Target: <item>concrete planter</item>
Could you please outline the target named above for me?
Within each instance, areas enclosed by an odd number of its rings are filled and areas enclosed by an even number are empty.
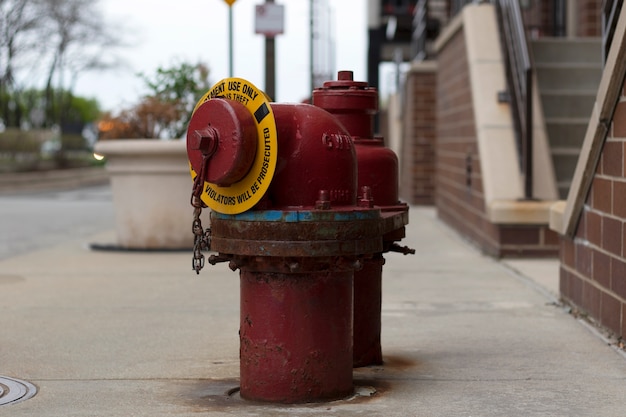
[[[147,139],[125,140],[107,140],[96,143],[95,152],[107,157],[106,170],[110,176],[116,221],[117,244],[122,248],[135,249],[186,249],[193,247],[193,237],[191,229],[193,209],[190,204],[192,182],[189,172],[185,141],[166,141]]]

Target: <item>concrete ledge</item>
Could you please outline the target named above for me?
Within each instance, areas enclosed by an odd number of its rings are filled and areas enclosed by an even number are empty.
[[[462,13],[457,13],[448,23],[440,34],[435,41],[433,47],[438,54],[441,50],[463,26],[463,22]]]
[[[409,71],[411,73],[417,73],[428,72],[428,73],[437,71],[437,61],[433,60],[426,60],[422,61],[415,61],[411,62],[411,65]]]
[[[549,219],[549,225],[550,229],[564,236],[566,230],[565,217],[565,213],[567,206],[567,202],[564,200],[560,200],[552,205],[550,208]]]
[[[193,209],[189,203],[193,182],[190,174],[185,141],[178,140],[166,141],[147,139],[135,140],[111,140],[96,142],[95,151],[107,157],[106,172],[110,175],[115,213],[117,243],[120,247],[137,250],[161,250],[184,249],[193,246],[193,234],[188,230]]]
[[[181,149],[186,155],[186,142],[181,140],[136,139],[117,139],[113,140],[104,140],[96,142],[94,152],[107,156],[114,155],[133,156],[151,154],[161,155],[164,154],[172,154],[177,155],[181,153]]]
[[[171,174],[185,175],[191,181],[187,156],[186,142],[181,140],[173,140],[169,141],[149,139],[124,139],[120,140],[108,140],[96,142],[95,152],[107,157],[106,170],[112,176],[132,174],[134,175]]]
[[[494,224],[548,224],[550,220],[550,208],[554,205],[554,201],[534,201],[500,200],[495,200],[490,203],[487,208],[487,213],[489,221]]]

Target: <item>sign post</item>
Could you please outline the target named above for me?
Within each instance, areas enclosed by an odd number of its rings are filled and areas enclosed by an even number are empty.
[[[236,0],[224,0],[228,6],[228,11],[229,31],[228,35],[229,39],[229,77],[233,77],[233,16],[232,7]]]
[[[284,6],[275,4],[273,0],[267,0],[264,4],[256,6],[255,33],[265,35],[265,91],[271,99],[275,99],[275,36],[284,32]]]

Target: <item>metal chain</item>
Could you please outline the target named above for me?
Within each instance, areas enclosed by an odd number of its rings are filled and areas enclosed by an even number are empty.
[[[194,208],[193,214],[192,229],[194,236],[194,242],[192,263],[192,267],[198,275],[200,271],[204,266],[205,258],[201,250],[209,250],[211,242],[211,231],[209,227],[204,231],[200,217],[202,210],[206,206],[200,197],[203,190],[205,174],[210,155],[204,155],[200,171],[195,178],[192,190],[191,199],[191,204]]]
[[[200,216],[202,208],[198,207],[194,207],[194,211],[192,229],[194,236],[194,242],[192,263],[192,267],[198,275],[200,271],[204,266],[205,262],[205,258],[201,250],[208,250],[210,247],[210,230],[208,227],[205,233],[203,229]]]

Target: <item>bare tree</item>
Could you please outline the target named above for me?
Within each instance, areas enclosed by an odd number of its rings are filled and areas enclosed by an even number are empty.
[[[46,28],[49,32],[48,41],[50,55],[45,88],[46,96],[46,115],[49,122],[62,123],[67,106],[64,102],[71,98],[71,94],[78,75],[89,70],[101,70],[117,65],[113,54],[103,52],[122,45],[120,35],[121,31],[115,29],[106,22],[96,0],[39,0],[48,18]],[[55,97],[54,91],[70,93]],[[58,109],[58,114],[54,114],[54,109]]]
[[[41,18],[38,0],[0,0],[0,116],[7,123],[19,124],[21,116],[17,107],[16,112],[10,112],[12,104],[10,98],[15,101],[19,93],[16,83],[15,73],[19,68],[19,63],[24,61],[23,57],[31,53],[36,43],[34,33],[40,28],[39,23]],[[9,120],[11,113],[15,115],[14,120]]]
[[[8,125],[19,126],[23,104],[18,104],[22,90],[36,88],[43,81],[44,97],[41,103],[28,103],[39,107],[45,115],[44,125],[62,124],[69,110],[75,84],[78,77],[87,71],[102,70],[120,65],[113,50],[122,45],[121,37],[127,35],[128,31],[106,20],[100,8],[98,0],[0,0],[0,116]]]

